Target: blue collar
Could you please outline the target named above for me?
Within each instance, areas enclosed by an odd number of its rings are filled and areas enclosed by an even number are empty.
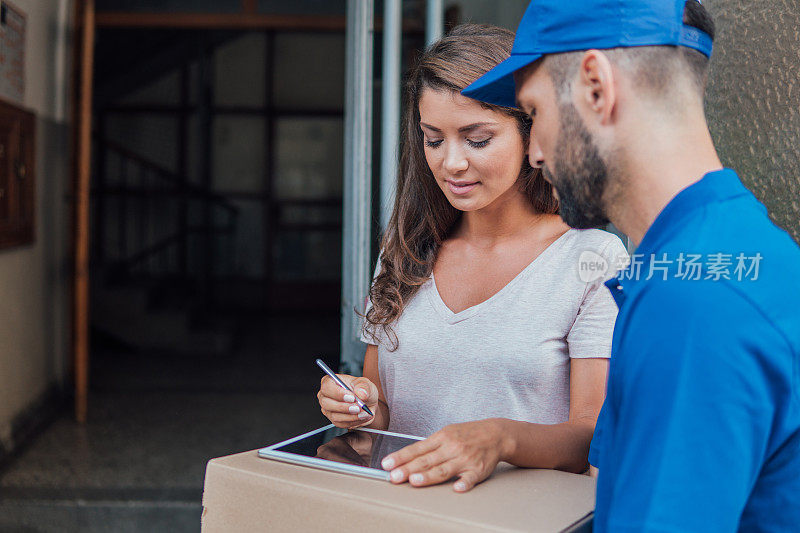
[[[649,258],[654,253],[671,237],[681,230],[684,226],[683,221],[695,211],[713,203],[750,194],[748,190],[743,186],[736,172],[731,169],[724,169],[710,172],[704,175],[702,179],[679,192],[664,208],[647,231],[635,253],[641,257],[643,265],[648,264]],[[606,283],[619,307],[624,300],[623,286],[618,277],[614,277]],[[638,281],[628,274],[623,285],[627,287],[634,287]],[[627,273],[635,266],[631,264]]]
[[[744,187],[735,171],[731,169],[724,169],[710,172],[704,175],[702,179],[679,192],[665,207],[657,217],[646,233],[636,250],[636,254],[642,254],[646,257],[656,252],[663,242],[682,228],[681,222],[696,210],[705,207],[709,204],[749,194],[748,190]]]

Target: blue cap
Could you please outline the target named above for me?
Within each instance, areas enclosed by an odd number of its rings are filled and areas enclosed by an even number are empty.
[[[544,55],[581,50],[660,45],[685,46],[699,51],[710,58],[712,50],[712,38],[702,30],[682,24],[686,0],[532,0],[518,26],[511,56],[460,92],[464,95],[487,103],[516,108],[514,72],[536,61]]]

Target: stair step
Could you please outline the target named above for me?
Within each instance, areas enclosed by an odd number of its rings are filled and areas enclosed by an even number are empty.
[[[91,315],[92,327],[97,330],[128,345],[144,350],[209,355],[228,353],[232,350],[234,342],[233,325],[215,321],[214,327],[205,329],[191,326],[187,311],[174,309],[153,310],[148,308],[148,287],[139,287],[122,286],[95,289],[92,300]]]
[[[149,304],[148,288],[139,286],[118,286],[120,287],[103,288],[93,287],[91,293],[91,298],[92,312],[103,313],[110,312],[128,313],[133,314],[146,312]]]
[[[122,533],[170,533],[195,532],[199,530],[202,507],[199,502],[167,501],[154,502],[146,501],[27,500],[4,500],[0,504],[0,531],[11,533],[21,532],[105,533],[109,532]]]

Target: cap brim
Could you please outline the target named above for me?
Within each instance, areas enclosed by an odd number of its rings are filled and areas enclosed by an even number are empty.
[[[487,103],[508,107],[517,107],[514,77],[514,72],[532,63],[541,58],[543,54],[515,54],[499,64],[461,91],[462,95]]]

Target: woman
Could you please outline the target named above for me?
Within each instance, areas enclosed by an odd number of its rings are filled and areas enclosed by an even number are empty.
[[[617,236],[598,230],[572,230],[557,216],[558,206],[550,186],[526,159],[531,123],[520,110],[484,104],[462,96],[459,91],[510,55],[514,33],[486,25],[463,25],[428,48],[408,79],[397,195],[392,217],[384,237],[366,314],[363,340],[368,343],[362,377],[342,376],[375,415],[371,418],[357,407],[354,396],[324,377],[318,396],[323,413],[338,427],[368,427],[430,437],[387,457],[383,464],[394,482],[423,486],[459,477],[453,488],[464,492],[488,476],[501,459],[519,466],[585,471],[590,440],[603,398],[616,307],[601,280],[584,284],[578,276],[579,256],[588,251],[601,255],[610,266],[625,251]]]

